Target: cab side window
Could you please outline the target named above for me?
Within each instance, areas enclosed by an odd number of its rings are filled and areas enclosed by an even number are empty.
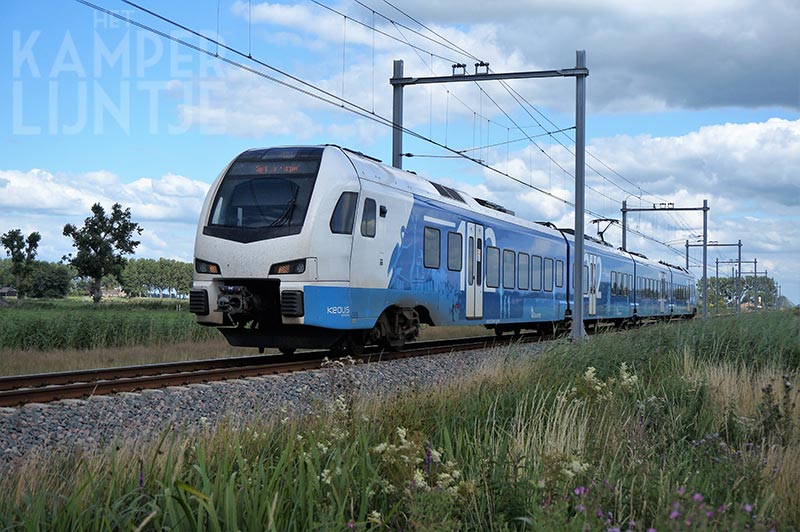
[[[376,203],[374,199],[366,198],[364,203],[364,207],[361,224],[361,235],[370,238],[375,237],[376,231]]]
[[[332,233],[339,234],[352,234],[357,203],[357,193],[353,192],[343,192],[336,204],[330,220],[329,226]]]

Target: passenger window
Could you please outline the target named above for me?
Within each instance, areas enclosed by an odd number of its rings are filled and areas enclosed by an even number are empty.
[[[516,275],[515,274],[515,252],[512,250],[503,250],[503,287],[511,289],[515,288]]]
[[[554,262],[552,258],[544,258],[544,290],[548,292],[553,292],[554,268]]]
[[[486,286],[495,288],[499,286],[500,276],[500,251],[498,247],[487,246],[486,255]]]
[[[367,197],[365,200],[361,224],[361,234],[366,237],[374,237],[376,233],[376,201]]]
[[[343,192],[338,200],[331,217],[329,225],[332,233],[339,234],[352,234],[357,203],[357,193],[353,192]]]
[[[519,253],[518,256],[518,287],[523,290],[527,290],[529,287],[529,261],[530,263],[529,255],[525,253]]]
[[[424,232],[423,262],[425,267],[428,268],[438,269],[440,266],[440,230],[435,228],[425,227]]]
[[[538,291],[542,289],[542,257],[533,255],[531,264],[532,278],[532,289]]]
[[[463,238],[460,233],[448,232],[448,258],[447,256],[448,269],[452,271],[461,271],[462,267],[463,249]]]
[[[564,264],[562,260],[557,260],[556,262],[555,279],[555,283],[556,287],[562,287],[563,285]]]

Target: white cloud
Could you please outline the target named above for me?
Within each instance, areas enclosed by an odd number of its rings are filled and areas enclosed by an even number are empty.
[[[46,260],[58,260],[64,255],[72,251],[69,239],[62,235],[63,226],[69,222],[80,226],[90,214],[91,205],[99,202],[108,210],[115,201],[132,210],[132,219],[144,228],[137,254],[144,256],[182,258],[185,262],[191,259],[194,234],[200,210],[209,184],[170,173],[156,179],[144,178],[124,184],[118,175],[105,171],[94,171],[77,174],[56,174],[37,168],[26,172],[11,170],[0,171],[0,183],[5,182],[4,192],[0,198],[0,232],[19,227],[26,233],[38,230],[42,235],[39,256]]]

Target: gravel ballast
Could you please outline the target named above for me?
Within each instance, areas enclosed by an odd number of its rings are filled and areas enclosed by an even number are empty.
[[[141,438],[156,437],[169,428],[211,426],[223,419],[245,424],[255,416],[277,415],[285,411],[304,413],[321,401],[330,399],[340,392],[331,388],[344,381],[345,371],[348,381],[357,383],[356,394],[378,400],[406,393],[423,393],[428,389],[468,378],[481,369],[502,363],[512,351],[515,356],[532,356],[542,352],[544,344],[527,344],[506,348],[421,357],[300,372],[161,389],[94,397],[84,400],[66,400],[45,404],[30,404],[15,408],[0,408],[0,471],[12,466],[33,451],[38,452],[67,451],[75,447],[91,450],[131,437]]]

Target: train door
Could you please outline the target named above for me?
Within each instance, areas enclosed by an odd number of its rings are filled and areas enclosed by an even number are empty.
[[[588,315],[593,316],[597,314],[597,302],[599,286],[600,266],[600,260],[599,256],[592,254],[588,254],[589,279],[588,294],[589,299],[588,304]]]
[[[466,319],[478,319],[483,317],[483,280],[482,271],[483,267],[482,254],[484,235],[484,227],[471,222],[467,222],[467,233],[466,246],[467,264],[466,287]]]
[[[660,312],[665,315],[666,311],[666,303],[667,299],[666,286],[666,276],[664,272],[660,272],[659,294]]]

